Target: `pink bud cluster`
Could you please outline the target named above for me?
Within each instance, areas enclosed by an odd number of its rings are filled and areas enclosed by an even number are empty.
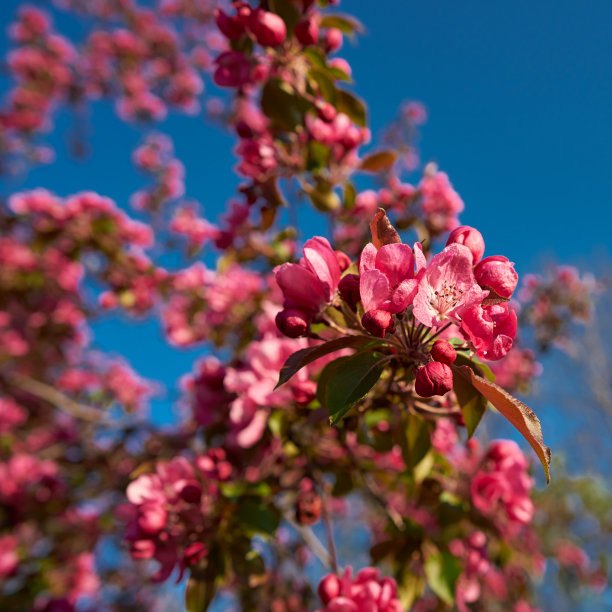
[[[162,314],[168,338],[174,345],[185,346],[206,340],[216,341],[223,334],[230,335],[256,308],[257,301],[263,289],[263,284],[259,275],[237,265],[231,266],[220,273],[206,269],[204,265],[199,262],[175,274],[171,279],[172,293]]]
[[[371,567],[362,569],[353,577],[351,567],[345,570],[343,575],[330,574],[323,578],[319,585],[318,590],[321,600],[325,607],[317,612],[402,612],[403,609],[397,595],[397,584],[392,578],[382,578],[378,569]]]
[[[202,559],[207,553],[206,539],[215,534],[218,509],[216,503],[219,482],[228,478],[232,467],[224,460],[225,454],[220,448],[196,459],[195,466],[183,457],[176,457],[169,461],[158,461],[154,473],[142,474],[127,487],[127,497],[131,505],[124,506],[118,511],[122,518],[127,521],[126,539],[130,544],[130,554],[135,559],[155,559],[161,564],[153,579],[162,582],[170,575],[175,566],[179,566],[182,572]]]
[[[515,442],[507,440],[500,440],[491,443],[485,455],[479,468],[472,478],[470,487],[473,504],[479,511],[488,516],[496,518],[500,524],[511,532],[515,532],[532,520],[534,509],[533,503],[529,497],[533,484],[533,480],[528,474],[529,462]]]

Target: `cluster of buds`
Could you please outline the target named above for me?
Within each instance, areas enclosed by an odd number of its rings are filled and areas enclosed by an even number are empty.
[[[382,578],[378,569],[371,567],[361,569],[353,579],[352,570],[349,566],[342,576],[330,574],[323,578],[318,587],[318,593],[325,607],[317,612],[402,612],[402,607],[397,595],[397,584],[392,578]]]

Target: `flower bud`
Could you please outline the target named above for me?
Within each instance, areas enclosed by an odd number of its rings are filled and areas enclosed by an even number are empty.
[[[322,603],[326,605],[328,603],[333,599],[339,596],[341,591],[341,583],[339,578],[334,574],[329,574],[322,579],[318,587],[318,593]]]
[[[218,28],[224,36],[230,40],[236,40],[243,36],[245,32],[244,26],[238,18],[228,16],[223,10],[217,9],[215,12],[215,21]]]
[[[481,259],[485,250],[485,245],[484,240],[480,232],[474,228],[469,226],[459,226],[451,232],[446,243],[447,246],[453,243],[461,244],[467,247],[471,252],[473,259],[473,264],[476,265]]]
[[[153,541],[144,539],[132,542],[130,549],[130,554],[133,559],[148,559],[152,558],[155,552],[155,544]]]
[[[333,28],[326,29],[324,36],[324,41],[327,52],[330,53],[335,51],[339,49],[342,45],[343,39],[343,35],[341,31],[337,28]]]
[[[415,390],[418,395],[422,397],[431,397],[435,395],[444,395],[453,388],[453,379],[452,372],[449,365],[435,361],[427,364],[417,371],[415,383]]]
[[[277,328],[285,335],[291,338],[297,338],[305,335],[309,326],[308,316],[299,309],[291,308],[280,311],[276,316],[275,320]]]
[[[276,47],[280,45],[286,38],[286,27],[282,18],[274,13],[260,9],[255,9],[251,14],[249,20],[249,27],[259,44],[263,46]]]
[[[345,272],[351,264],[351,258],[343,252],[336,249],[335,253],[341,272]]]
[[[440,339],[435,341],[430,353],[434,361],[442,363],[450,366],[455,360],[457,355],[455,350],[449,342]]]
[[[302,491],[297,496],[295,513],[296,517],[296,522],[301,525],[309,526],[315,523],[320,519],[322,511],[322,498],[313,491]]]
[[[332,122],[335,118],[337,114],[336,108],[332,104],[328,102],[322,101],[318,101],[316,104],[318,115],[322,120],[328,122]]]
[[[317,43],[319,38],[319,27],[317,21],[314,17],[310,17],[300,22],[295,26],[294,32],[297,39],[304,46],[309,46]]]
[[[367,331],[374,336],[384,338],[387,330],[393,333],[395,326],[392,315],[392,314],[384,310],[371,310],[366,312],[362,318],[362,324]]]
[[[340,281],[338,287],[339,294],[342,300],[348,304],[351,308],[355,308],[360,298],[360,279],[359,275],[353,274],[346,274]]]
[[[213,75],[213,79],[216,84],[221,87],[239,87],[245,84],[249,81],[251,72],[251,65],[249,60],[244,54],[239,51],[228,51],[221,54],[215,61],[217,67]]]
[[[482,260],[476,267],[474,271],[475,279],[481,287],[490,288],[501,297],[509,299],[512,295],[518,283],[518,275],[514,268],[514,263],[509,261],[505,256],[491,256]]]

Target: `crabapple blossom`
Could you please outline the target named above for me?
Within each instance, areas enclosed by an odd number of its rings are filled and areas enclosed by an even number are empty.
[[[415,382],[415,392],[422,397],[431,397],[435,395],[443,395],[452,389],[453,385],[452,372],[448,365],[434,360],[417,370]]]
[[[502,298],[510,299],[518,283],[518,275],[513,267],[513,263],[503,256],[491,256],[484,259],[477,264],[474,270],[474,274],[477,281],[482,287],[489,288]]]
[[[459,226],[452,230],[447,240],[446,245],[447,246],[453,243],[462,244],[468,248],[472,254],[473,260],[473,264],[476,265],[481,260],[485,250],[485,245],[484,240],[480,232],[474,228],[469,226]]]

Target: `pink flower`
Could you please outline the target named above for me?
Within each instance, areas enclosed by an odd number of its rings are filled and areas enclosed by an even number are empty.
[[[9,535],[0,537],[0,578],[5,578],[14,574],[17,568],[19,561],[17,550],[18,543],[16,537]]]
[[[319,585],[318,592],[325,608],[317,612],[402,612],[402,607],[397,595],[397,584],[392,578],[381,578],[379,569],[368,567],[360,570],[353,580],[352,575],[352,570],[349,566],[341,577],[331,574],[323,578]]]
[[[436,236],[457,226],[457,215],[463,211],[464,203],[452,186],[446,173],[442,172],[436,172],[432,174],[426,174],[418,186],[422,196],[422,207],[426,223],[430,231]]]
[[[416,243],[413,250],[407,245],[399,243],[383,245],[379,250],[370,242],[362,251],[359,264],[360,276],[360,290],[361,300],[365,311],[374,310],[385,310],[391,313],[399,313],[411,305],[417,292],[419,279],[423,276],[426,264],[420,244]]]
[[[331,302],[340,282],[340,268],[336,254],[326,239],[321,237],[315,237],[305,243],[303,251],[304,256],[299,264],[287,263],[275,268],[275,278],[283,293],[284,299],[283,306],[288,309],[293,308],[299,310],[311,317],[317,314],[323,306]]]
[[[488,291],[483,291],[476,282],[472,268],[472,255],[468,248],[462,245],[454,243],[445,248],[442,252],[433,257],[419,283],[418,292],[414,300],[414,315],[420,322],[429,327],[437,327],[449,320],[457,323],[464,312],[480,303],[488,295]]]
[[[486,306],[477,305],[463,313],[461,328],[470,340],[475,348],[479,357],[489,360],[498,360],[505,356],[511,349],[517,330],[517,320],[516,313],[505,303]]]

